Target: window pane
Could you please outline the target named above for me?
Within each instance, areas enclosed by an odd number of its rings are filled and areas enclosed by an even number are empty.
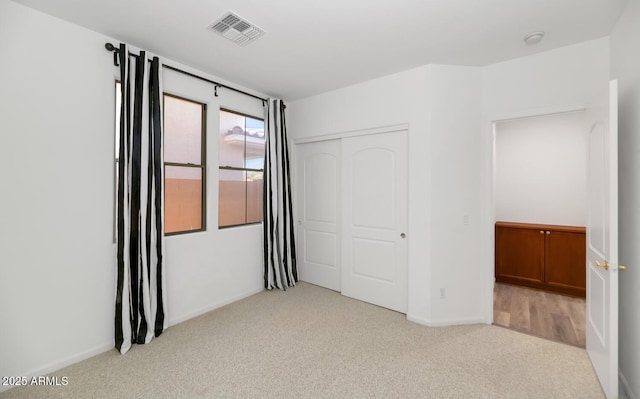
[[[219,155],[220,157],[219,166],[228,166],[244,168],[245,140],[245,117],[231,112],[220,111],[220,148]]]
[[[263,172],[246,172],[247,180],[247,223],[256,223],[262,221],[263,203]]]
[[[220,135],[219,214],[219,227],[242,225],[249,223],[257,223],[262,221],[262,170],[264,166],[265,141],[264,122],[259,119],[228,111],[221,110],[220,115]],[[229,170],[236,167],[241,170]]]
[[[202,104],[197,103],[166,95],[164,97],[164,154],[165,162],[178,163],[188,163],[200,165],[201,161],[202,116],[203,112],[203,108]]]
[[[246,119],[246,167],[252,169],[263,169],[264,165],[265,144],[264,127],[264,121],[248,117]]]
[[[219,227],[237,225],[246,223],[246,190],[245,171],[223,170],[219,170]]]
[[[199,167],[165,166],[165,233],[194,230],[199,230],[203,228],[202,223],[202,171]]]

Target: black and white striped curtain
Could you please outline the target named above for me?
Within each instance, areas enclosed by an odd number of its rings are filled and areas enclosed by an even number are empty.
[[[161,65],[156,56],[149,63],[147,53],[142,51],[139,56],[129,56],[125,45],[121,44],[119,49],[122,103],[120,115],[119,153],[117,191],[117,284],[115,318],[115,347],[122,353],[126,353],[133,343],[141,344],[150,342],[153,337],[158,336],[167,328],[164,265],[164,238],[163,157]]]
[[[264,278],[265,288],[270,289],[277,288],[286,290],[286,286],[294,286],[298,279],[297,273],[294,234],[293,228],[294,224],[292,208],[289,157],[285,118],[285,106],[282,100],[269,98],[266,102],[265,109],[265,125],[266,149],[264,169],[263,192],[264,268]]]

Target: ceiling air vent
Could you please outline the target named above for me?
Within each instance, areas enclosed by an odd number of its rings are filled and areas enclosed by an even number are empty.
[[[238,16],[232,12],[227,12],[224,16],[209,26],[209,29],[219,34],[241,46],[243,46],[257,39],[263,35],[265,31],[246,20]]]

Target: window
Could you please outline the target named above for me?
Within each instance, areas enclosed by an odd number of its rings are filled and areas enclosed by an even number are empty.
[[[205,151],[206,105],[172,95],[164,94],[164,133],[165,203],[165,225],[164,230],[166,235],[205,230],[205,164],[206,156]],[[117,205],[117,191],[119,151],[121,93],[121,83],[116,80],[115,91],[115,162],[114,243],[117,229],[117,215],[115,209]]]
[[[226,110],[220,111],[219,162],[219,227],[228,227],[262,222],[262,190],[265,147],[264,120]]]
[[[206,179],[205,172],[205,131],[206,105],[175,96],[164,94],[164,147],[165,183],[165,235],[205,230],[205,183]]]

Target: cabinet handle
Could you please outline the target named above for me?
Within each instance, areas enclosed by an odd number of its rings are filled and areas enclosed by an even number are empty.
[[[546,234],[549,235],[551,234],[550,231],[546,231]]]
[[[544,231],[540,230],[539,234],[540,232],[540,234],[544,234]]]

